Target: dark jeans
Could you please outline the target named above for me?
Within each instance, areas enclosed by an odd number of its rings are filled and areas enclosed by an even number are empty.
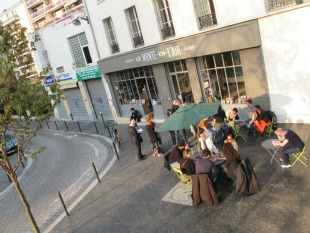
[[[290,164],[289,155],[289,154],[301,152],[303,150],[295,147],[290,147],[288,148],[283,148],[281,152],[281,154],[283,161],[285,164],[286,165]]]
[[[140,143],[136,145],[138,158],[140,161],[142,158],[141,147],[141,143]]]
[[[176,140],[175,131],[169,131],[169,133],[170,133],[173,146],[177,145],[176,144]]]

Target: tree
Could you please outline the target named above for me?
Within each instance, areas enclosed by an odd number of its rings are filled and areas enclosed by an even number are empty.
[[[42,148],[34,153],[30,153],[29,147],[32,140],[40,129],[40,122],[50,117],[56,104],[59,103],[61,93],[57,89],[56,83],[51,87],[52,93],[49,95],[43,84],[44,78],[43,74],[36,74],[31,68],[33,65],[33,60],[26,35],[26,28],[23,28],[17,21],[7,26],[0,25],[0,130],[1,146],[0,169],[6,173],[11,179],[23,205],[26,213],[35,232],[40,232],[32,213],[28,202],[21,188],[15,172],[25,159],[24,152],[28,152],[30,157],[35,157],[46,148]],[[17,142],[17,155],[18,159],[15,164],[11,164],[8,158],[5,133],[11,131]],[[18,76],[16,71],[20,71]]]

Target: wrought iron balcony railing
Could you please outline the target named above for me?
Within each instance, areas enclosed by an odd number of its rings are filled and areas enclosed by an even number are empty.
[[[133,38],[134,45],[135,47],[142,46],[144,45],[144,41],[142,36],[137,36]]]
[[[169,27],[166,27],[162,29],[161,28],[163,39],[164,39],[175,36],[175,31],[173,26]]]
[[[111,45],[112,53],[116,53],[119,52],[119,47],[118,43],[115,43]]]
[[[217,23],[217,22],[215,13],[213,13],[211,14],[206,15],[198,17],[200,26],[201,29],[206,28],[212,27],[218,24]]]
[[[281,9],[297,5],[307,2],[309,2],[309,0],[268,0],[267,4],[269,5],[267,7],[269,11]]]

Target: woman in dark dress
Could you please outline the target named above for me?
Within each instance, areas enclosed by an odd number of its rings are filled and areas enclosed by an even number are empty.
[[[145,117],[146,125],[146,130],[149,136],[151,144],[152,144],[153,156],[156,157],[160,157],[159,145],[160,137],[155,126],[154,115],[154,113],[150,113]]]

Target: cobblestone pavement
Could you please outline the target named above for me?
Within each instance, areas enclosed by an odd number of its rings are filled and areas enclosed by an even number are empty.
[[[94,163],[99,173],[106,167],[115,155],[111,145],[111,141],[101,136],[84,133],[74,133],[50,131],[43,131],[34,139],[31,149],[34,151],[42,146],[48,147],[44,152],[34,159],[31,167],[24,175],[20,182],[21,186],[30,205],[35,218],[41,230],[43,230],[53,222],[63,211],[57,192],[60,191],[67,206],[70,206],[95,179],[95,174],[91,164]],[[0,198],[0,210],[1,232],[8,233],[31,232],[32,230],[16,191],[13,189]]]

